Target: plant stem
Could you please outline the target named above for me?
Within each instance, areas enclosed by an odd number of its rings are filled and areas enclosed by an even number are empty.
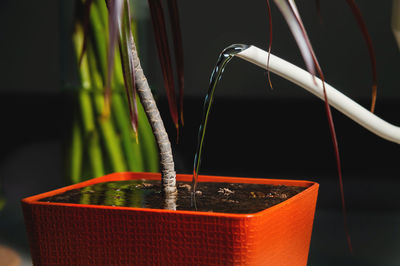
[[[70,171],[69,178],[72,182],[73,183],[78,183],[80,180],[82,174],[81,169],[82,171],[82,161],[83,155],[81,127],[79,121],[75,114],[75,116],[72,127],[72,137],[70,153],[70,168],[69,166]]]
[[[89,92],[82,89],[79,93],[79,97],[82,116],[84,121],[83,120],[85,130],[84,137],[88,144],[88,151],[94,177],[96,177],[104,175],[104,171],[102,161],[103,161],[100,146],[99,138],[94,126],[94,119],[91,100],[90,97]]]
[[[102,18],[100,10],[101,10],[101,6],[99,7],[95,1],[92,5],[90,14],[90,18],[92,34],[93,38],[92,45],[95,46],[93,50],[97,53],[95,58],[98,58],[100,67],[99,68],[102,77],[105,77],[107,72],[107,60],[106,62],[107,54],[107,42],[108,38],[107,33],[107,28],[102,22]],[[105,80],[105,78],[102,79]]]
[[[122,172],[127,170],[125,159],[122,155],[123,153],[120,145],[120,141],[115,131],[110,117],[102,117],[101,114],[103,113],[104,103],[104,96],[101,92],[102,84],[101,78],[96,68],[96,63],[95,58],[91,44],[89,42],[88,46],[87,53],[89,60],[89,67],[91,79],[91,84],[95,91],[100,93],[94,93],[93,98],[96,108],[97,115],[98,119],[97,120],[100,127],[105,144],[106,149],[109,156],[110,162],[112,167],[112,171]]]
[[[125,152],[128,166],[129,170],[137,172],[141,172],[145,171],[145,167],[143,157],[141,154],[140,145],[136,141],[136,139],[132,133],[130,118],[127,112],[128,108],[128,104],[126,100],[121,96],[124,86],[123,84],[124,80],[122,73],[123,73],[121,61],[118,50],[116,51],[115,62],[114,81],[113,85],[114,91],[111,98],[112,102],[111,106],[112,110],[112,113],[115,118],[115,120],[121,134],[122,145]]]
[[[132,54],[134,62],[135,76],[137,91],[144,109],[152,128],[159,151],[162,180],[162,185],[165,198],[166,209],[176,209],[176,203],[177,192],[176,185],[176,175],[172,153],[171,145],[162,120],[149,86],[140,63],[134,40],[132,38]]]
[[[118,92],[116,93],[114,92],[112,96],[112,113],[115,118],[116,123],[120,131],[121,137],[122,147],[125,153],[126,157],[127,165],[129,170],[137,172],[144,172],[144,165],[143,160],[140,154],[140,149],[139,145],[136,141],[129,123],[129,117],[126,112],[127,108],[123,100],[124,100]]]
[[[126,164],[120,144],[120,138],[116,133],[113,126],[111,119],[107,118],[101,117],[103,111],[104,103],[104,95],[94,95],[94,99],[97,111],[98,118],[98,122],[101,129],[102,134],[107,152],[108,153],[113,172],[122,172],[127,170]]]
[[[104,175],[103,162],[99,139],[96,129],[94,119],[93,109],[92,104],[89,93],[90,83],[90,74],[89,76],[87,57],[85,54],[82,60],[81,70],[80,72],[81,74],[82,88],[79,92],[79,96],[80,106],[85,132],[84,136],[88,142],[88,151],[94,177],[96,177]]]

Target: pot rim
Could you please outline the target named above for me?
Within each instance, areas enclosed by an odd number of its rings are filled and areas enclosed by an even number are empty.
[[[248,183],[257,184],[280,185],[307,187],[305,190],[278,204],[255,213],[242,214],[215,212],[209,212],[182,210],[174,210],[156,209],[132,207],[109,206],[84,204],[44,202],[40,202],[41,199],[65,192],[66,191],[104,182],[113,181],[120,181],[136,179],[161,180],[161,173],[139,172],[117,172],[78,183],[25,198],[20,201],[24,204],[33,205],[56,206],[61,206],[79,208],[88,208],[99,209],[116,210],[135,211],[160,214],[165,213],[181,215],[207,216],[233,218],[254,218],[265,215],[293,202],[319,189],[319,184],[313,181],[280,179],[257,178],[235,177],[216,176],[206,175],[199,175],[199,182],[212,182],[235,183]],[[191,181],[193,175],[185,174],[177,174],[177,181]]]

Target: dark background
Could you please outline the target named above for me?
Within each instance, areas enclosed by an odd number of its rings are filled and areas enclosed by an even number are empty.
[[[309,265],[400,265],[400,230],[399,167],[400,149],[398,145],[379,138],[337,112],[333,111],[341,154],[350,231],[352,235],[355,253],[354,257],[350,256],[346,246],[342,219],[336,165],[323,103],[307,92],[272,74],[273,90],[268,87],[265,71],[238,59],[233,59],[227,69],[218,89],[208,128],[204,159],[201,170],[202,174],[313,180],[321,184],[310,254]],[[64,185],[63,153],[72,107],[71,92],[68,88],[70,61],[68,50],[68,35],[71,25],[72,1],[64,0],[20,1],[2,0],[0,4],[0,108],[1,122],[0,187],[7,200],[6,208],[0,212],[0,242],[17,249],[28,262],[28,249],[19,202],[21,198],[52,189]],[[185,124],[179,144],[175,144],[175,135],[162,89],[157,95],[162,115],[170,133],[175,154],[177,173],[191,173],[193,158],[203,100],[211,72],[220,51],[231,43],[247,43],[266,49],[268,30],[265,1],[238,2],[205,0],[201,1],[179,1],[185,52]],[[322,25],[319,20],[313,0],[297,2],[297,4],[328,82],[367,108],[370,102],[371,73],[367,49],[356,23],[345,1],[321,1]],[[400,55],[390,28],[391,1],[359,1],[359,6],[364,16],[374,44],[377,60],[379,89],[376,114],[391,123],[400,125],[400,94],[398,82]],[[139,20],[139,32],[143,66],[153,88],[162,88],[162,80],[145,0],[137,0],[135,13]],[[304,68],[296,45],[276,7],[271,2],[273,14],[273,53]]]

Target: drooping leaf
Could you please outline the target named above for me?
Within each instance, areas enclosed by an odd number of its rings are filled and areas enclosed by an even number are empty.
[[[393,2],[392,9],[391,24],[392,32],[396,41],[398,47],[400,50],[400,1],[398,0],[394,0]]]
[[[337,168],[339,179],[339,184],[341,199],[343,217],[344,227],[347,242],[350,253],[353,253],[353,247],[352,249],[351,239],[348,226],[347,218],[347,214],[345,201],[344,194],[344,189],[342,171],[341,162],[336,132],[334,125],[331,109],[329,105],[324,83],[325,83],[322,73],[318,67],[319,74],[323,84],[324,96],[325,104],[325,108],[328,120],[330,131],[332,138],[336,160]]]
[[[321,24],[322,24],[323,21],[322,16],[321,9],[321,5],[320,0],[315,0],[315,4],[317,13],[317,15]]]
[[[328,121],[334,150],[336,159],[336,164],[338,173],[341,197],[344,225],[348,246],[351,253],[352,251],[352,247],[351,240],[347,224],[347,218],[345,204],[344,191],[340,156],[339,151],[337,138],[333,120],[331,110],[326,92],[324,75],[316,57],[307,34],[294,0],[274,0],[288,24],[291,31],[296,41],[305,62],[305,63],[308,70],[314,77],[316,72],[317,72],[322,82],[325,104],[325,109]]]
[[[114,67],[114,63],[115,47],[117,42],[119,26],[121,18],[121,14],[124,6],[122,0],[111,0],[107,1],[109,13],[108,11],[108,17],[109,25],[108,23],[109,36],[107,56],[107,72],[105,86],[105,97],[104,110],[103,115],[109,117],[110,109],[111,85]]]
[[[131,27],[131,17],[129,0],[106,0],[109,17],[109,45],[107,53],[107,70],[105,96],[105,109],[104,113],[108,115],[110,109],[111,81],[113,74],[114,66],[115,44],[118,41],[124,81],[124,85],[127,97],[130,116],[131,120],[131,124],[137,140],[138,138],[137,133],[138,135],[138,118],[136,102],[136,93],[135,72],[132,53],[132,49],[133,37]]]
[[[268,15],[269,25],[269,39],[268,48],[267,67],[267,71],[268,81],[271,88],[272,90],[273,88],[270,75],[269,66],[270,57],[272,45],[273,30],[272,19],[271,9],[269,0],[266,0],[267,6]]]
[[[182,125],[184,124],[183,109],[184,82],[184,65],[183,46],[181,28],[180,29],[179,12],[177,2],[176,0],[167,0],[168,6],[169,14],[173,40],[174,46],[175,59],[177,68],[178,81],[179,89],[179,94],[180,116]]]
[[[84,38],[83,41],[81,51],[79,57],[78,66],[80,66],[83,58],[83,56],[86,50],[89,32],[89,31],[90,12],[93,1],[94,0],[86,0],[84,4],[84,8],[83,25],[83,31],[84,29],[83,38]]]
[[[356,18],[357,22],[367,46],[371,64],[372,72],[372,95],[371,108],[371,112],[374,112],[376,103],[377,91],[377,80],[376,59],[375,54],[371,38],[361,12],[358,7],[354,0],[346,0],[346,1],[350,8],[355,18]]]
[[[121,22],[119,26],[119,46],[121,58],[123,69],[124,83],[128,101],[129,110],[131,121],[132,127],[135,133],[137,142],[138,129],[138,113],[136,99],[136,90],[135,73],[135,69],[132,51],[133,43],[134,41],[131,27],[131,23],[132,19],[131,17],[129,0],[125,0],[125,7],[123,11]]]
[[[164,85],[166,89],[170,112],[173,121],[178,133],[179,131],[178,116],[176,100],[174,80],[171,60],[167,36],[164,16],[162,6],[160,0],[148,0],[151,15],[156,43],[157,48],[160,62],[163,74],[164,81]]]
[[[303,25],[301,19],[299,19],[299,14],[295,6],[294,2],[287,0],[273,0],[278,7],[286,21],[292,34],[295,39],[304,60],[307,69],[311,74],[315,75],[315,66],[313,56],[313,50],[310,42],[306,33]]]

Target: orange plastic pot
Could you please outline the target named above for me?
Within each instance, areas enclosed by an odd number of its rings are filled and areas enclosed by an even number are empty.
[[[116,173],[31,197],[22,200],[23,209],[30,245],[34,265],[240,265],[287,265],[294,266],[307,264],[308,254],[318,190],[318,183],[302,181],[203,176],[199,177],[200,182],[214,182],[247,183],[297,186],[308,187],[302,192],[279,204],[254,214],[234,214],[133,208],[39,202],[38,200],[69,190],[108,181],[144,179],[152,180],[160,179],[160,174],[146,173]],[[177,175],[177,181],[191,181],[191,175]]]

